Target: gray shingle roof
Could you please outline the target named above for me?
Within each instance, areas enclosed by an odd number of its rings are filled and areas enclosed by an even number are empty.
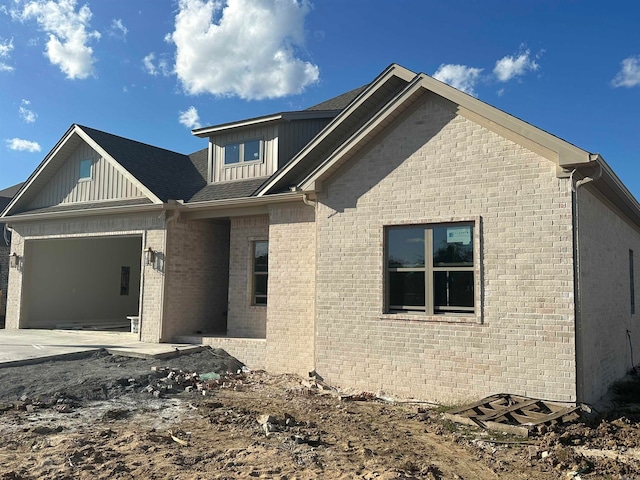
[[[165,202],[170,199],[187,199],[206,185],[206,180],[192,160],[190,156],[146,144],[83,126],[79,126],[111,156],[161,200]],[[192,155],[197,161],[200,157],[200,151]]]
[[[354,89],[313,106],[306,109],[307,111],[328,110],[342,110],[354,100],[368,85],[368,84],[355,89]]]
[[[246,197],[250,196],[265,182],[266,178],[232,181],[221,183],[216,183],[207,185],[194,195],[189,201],[189,203],[205,201],[219,200]]]

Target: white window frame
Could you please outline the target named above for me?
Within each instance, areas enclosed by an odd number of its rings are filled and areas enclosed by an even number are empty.
[[[480,283],[479,278],[480,274],[479,261],[480,263],[479,219],[463,219],[441,222],[423,222],[383,226],[384,244],[384,261],[383,272],[385,297],[383,316],[390,317],[407,315],[412,317],[418,315],[424,318],[435,319],[458,317],[472,317],[481,322],[481,317],[479,296]],[[473,266],[433,266],[433,229],[439,227],[456,227],[458,226],[470,226],[472,233],[472,252]],[[439,271],[469,271],[473,273],[473,307],[441,307],[435,312],[434,297],[435,286],[433,280],[434,273]],[[390,229],[415,228],[423,230],[424,234],[424,266],[410,267],[389,267],[389,242],[388,237]],[[409,306],[391,305],[391,272],[423,272],[425,276],[424,306]]]
[[[236,167],[240,165],[251,163],[259,163],[263,161],[264,153],[263,154],[264,143],[262,139],[258,138],[253,138],[245,140],[238,142],[229,142],[224,145],[222,151],[222,163],[225,168]],[[259,142],[259,155],[258,159],[253,159],[247,160],[244,158],[245,152],[245,144],[249,143],[252,142]],[[230,163],[226,163],[226,156],[227,148],[231,146],[238,146],[238,154],[239,158],[238,162]]]
[[[92,179],[93,171],[93,160],[91,159],[81,159],[79,163],[78,171],[79,177],[79,181],[89,181]],[[89,175],[87,176],[82,176],[82,166],[87,163],[88,161],[89,167]]]

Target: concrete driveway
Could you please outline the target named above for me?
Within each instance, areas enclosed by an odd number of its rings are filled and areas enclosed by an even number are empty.
[[[149,358],[162,358],[199,351],[209,347],[199,345],[166,343],[160,344],[143,343],[137,340],[137,334],[116,332],[109,332],[23,329],[19,330],[12,330],[0,329],[0,368],[25,364],[42,362],[70,355],[81,355],[93,351],[104,349],[110,353],[125,356]]]

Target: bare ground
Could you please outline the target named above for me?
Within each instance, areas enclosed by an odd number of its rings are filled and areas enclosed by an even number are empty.
[[[360,395],[360,401],[344,401],[333,391],[310,388],[307,380],[291,375],[271,375],[258,371],[237,372],[242,365],[219,349],[162,361],[123,358],[101,353],[86,358],[0,369],[0,480],[21,479],[224,479],[249,478],[300,479],[510,479],[601,478],[624,479],[640,478],[640,416],[634,406],[628,404],[618,413],[537,432],[525,439],[456,425],[441,419],[442,408],[422,403],[382,401],[369,394]],[[213,375],[205,382],[189,373],[222,373],[220,380]],[[151,371],[153,366],[164,366],[173,370]]]

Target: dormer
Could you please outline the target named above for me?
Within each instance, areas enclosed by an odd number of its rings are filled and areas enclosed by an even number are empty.
[[[328,124],[340,111],[335,108],[330,110],[308,110],[292,112],[286,112],[203,128],[192,131],[195,136],[209,139],[208,166],[208,183],[213,183],[264,177],[268,177],[285,164]]]

